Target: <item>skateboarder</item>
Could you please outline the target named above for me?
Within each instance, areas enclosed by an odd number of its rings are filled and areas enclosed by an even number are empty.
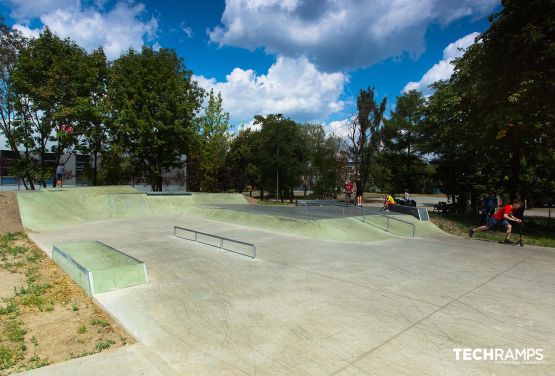
[[[522,205],[521,200],[515,199],[512,205],[506,205],[504,206],[500,205],[498,209],[492,216],[488,218],[486,225],[477,228],[473,228],[469,229],[469,236],[471,239],[475,232],[484,231],[492,228],[499,224],[506,228],[506,233],[504,243],[513,244],[515,243],[509,239],[512,231],[512,227],[509,221],[513,221],[519,223],[519,225],[523,221],[513,216],[513,212],[519,209]]]

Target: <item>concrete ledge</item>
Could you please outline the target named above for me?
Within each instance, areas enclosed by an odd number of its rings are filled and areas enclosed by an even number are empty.
[[[419,207],[405,206],[396,204],[390,206],[390,211],[406,214],[410,215],[416,218],[421,221],[429,221],[429,217],[428,213],[427,208]]]
[[[90,295],[135,285],[148,283],[148,277],[145,263],[103,243],[96,241],[84,241],[80,242],[64,243],[53,246],[52,259],[81,287]]]

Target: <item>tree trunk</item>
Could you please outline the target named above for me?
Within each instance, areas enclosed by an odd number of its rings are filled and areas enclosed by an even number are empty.
[[[93,153],[93,186],[96,186],[97,184],[97,171],[98,167],[97,163],[98,153],[99,152],[95,151]]]

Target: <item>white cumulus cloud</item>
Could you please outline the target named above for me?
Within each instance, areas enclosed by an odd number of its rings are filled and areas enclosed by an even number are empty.
[[[11,9],[10,16],[19,22],[25,22],[30,19],[39,17],[42,15],[61,9],[78,8],[80,4],[80,0],[5,0]]]
[[[29,38],[35,38],[39,36],[40,32],[40,30],[36,29],[32,29],[26,26],[18,24],[14,24],[13,28],[21,33],[24,37]]]
[[[389,57],[407,54],[418,56],[425,48],[424,36],[428,26],[433,23],[447,24],[463,17],[480,17],[492,12],[500,0],[422,0],[418,1],[406,0],[226,0],[226,6],[221,19],[222,24],[209,31],[210,41],[223,45],[237,46],[249,49],[264,48],[267,52],[289,57],[305,56],[320,68],[329,71],[345,70],[365,67]]]
[[[327,135],[334,135],[346,139],[349,134],[349,125],[352,121],[352,119],[344,119],[342,120],[332,121],[324,125],[325,130]]]
[[[193,76],[199,85],[207,90],[212,89],[216,92],[221,92],[225,111],[229,112],[233,121],[243,123],[250,121],[257,114],[264,115],[275,113],[280,113],[297,121],[321,121],[329,115],[342,109],[344,104],[339,98],[348,79],[343,73],[322,73],[304,57],[295,59],[282,57],[278,57],[275,63],[269,68],[267,73],[259,75],[251,69],[245,70],[237,68],[227,75],[225,82],[219,82],[215,79],[202,76]]]
[[[145,10],[144,4],[121,1],[116,3],[110,10],[105,9],[102,3],[96,3],[87,7],[83,7],[77,2],[73,1],[69,7],[62,7],[63,0],[56,1],[52,0],[48,3],[52,6],[45,8],[44,13],[37,15],[44,26],[48,26],[52,32],[62,38],[68,37],[89,51],[102,46],[109,59],[114,59],[129,48],[140,49],[146,40],[154,40],[159,25],[157,19],[153,17],[143,21]],[[36,36],[40,30],[30,28],[23,23],[13,26],[28,36]],[[14,12],[22,13],[26,7],[15,7]],[[24,16],[31,17],[36,15],[29,12]],[[56,9],[54,5],[61,6]],[[15,3],[20,1],[10,0]]]
[[[411,90],[418,90],[427,95],[431,94],[430,85],[437,81],[449,79],[453,73],[454,69],[453,65],[450,63],[456,58],[462,56],[467,48],[475,42],[475,38],[481,34],[477,32],[474,32],[463,37],[454,42],[449,44],[443,51],[443,59],[431,67],[422,77],[419,82],[411,82],[407,83],[402,92],[407,92]]]

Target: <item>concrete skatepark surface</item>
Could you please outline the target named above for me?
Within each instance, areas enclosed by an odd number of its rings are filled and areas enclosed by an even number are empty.
[[[555,249],[534,247],[512,247],[446,235],[429,223],[417,223],[417,238],[393,235],[350,217],[315,220],[289,217],[232,208],[224,205],[244,205],[239,195],[194,194],[188,197],[151,197],[135,194],[131,188],[114,187],[18,194],[23,222],[31,238],[49,255],[53,244],[97,239],[147,263],[150,283],[95,295],[96,300],[139,341],[137,345],[31,371],[28,375],[258,375],[555,375]],[[491,361],[456,361],[453,348],[543,348],[544,361],[536,364],[498,364]],[[174,224],[257,244],[256,260],[172,236]]]

